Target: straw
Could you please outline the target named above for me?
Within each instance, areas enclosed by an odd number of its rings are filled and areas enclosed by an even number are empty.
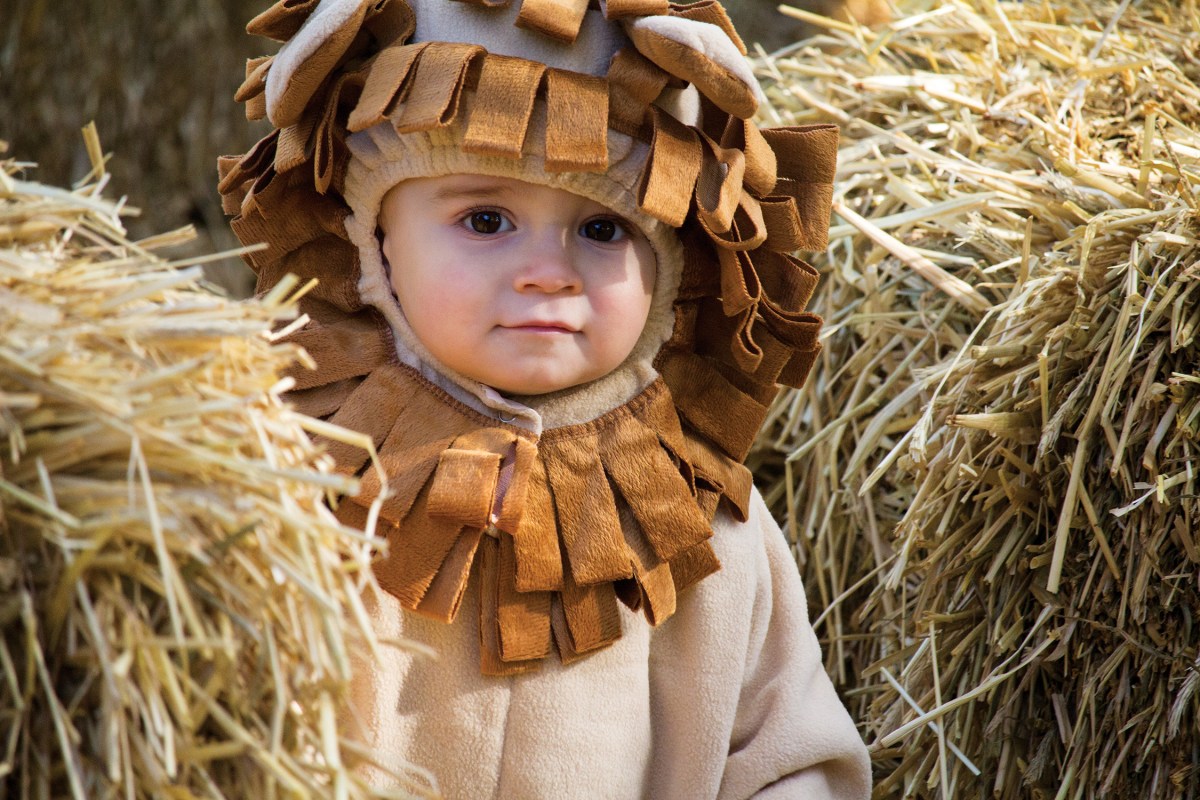
[[[1200,455],[1200,229],[1194,184],[1200,177],[1200,75],[1189,66],[1200,42],[1194,3],[958,0],[944,4],[912,2],[906,15],[878,29],[826,22],[820,36],[759,59],[770,105],[763,119],[780,125],[840,121],[843,137],[829,249],[814,261],[824,276],[811,305],[826,318],[822,352],[804,389],[781,395],[751,457],[774,509],[793,533],[828,667],[873,747],[878,797],[1200,798],[1200,705],[1195,620],[1200,618],[1200,497],[1193,463]]]
[[[167,262],[148,248],[176,244],[187,232],[128,241],[115,204],[101,194],[107,160],[92,127],[84,132],[92,173],[72,191],[38,184],[14,161],[0,161],[0,481],[0,794],[14,798],[344,798],[433,796],[430,775],[406,764],[388,764],[395,786],[381,795],[367,787],[358,767],[371,757],[341,729],[358,652],[409,644],[376,641],[360,597],[374,588],[370,561],[381,544],[372,534],[341,526],[328,502],[358,489],[313,442],[310,432],[347,444],[370,445],[362,436],[295,413],[280,395],[294,383],[283,374],[305,356],[272,333],[294,322],[296,298],[312,287],[284,280],[284,289],[258,301],[232,302],[199,283],[207,255]]]

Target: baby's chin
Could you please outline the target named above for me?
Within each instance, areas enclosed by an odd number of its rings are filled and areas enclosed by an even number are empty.
[[[532,374],[491,374],[478,376],[466,375],[507,397],[516,398],[536,398],[560,393],[581,387],[598,379],[608,372],[597,370],[587,371],[567,370],[560,373],[552,372],[536,372]]]
[[[582,386],[593,381],[595,377],[585,377],[574,380],[535,380],[490,382],[486,381],[481,381],[497,391],[504,396],[514,398],[537,398],[562,392]]]

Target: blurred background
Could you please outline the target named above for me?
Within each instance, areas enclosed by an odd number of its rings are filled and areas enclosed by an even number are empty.
[[[251,18],[271,5],[271,0],[81,0],[67,4],[45,0],[0,0],[0,141],[8,143],[8,155],[39,165],[29,176],[51,185],[67,185],[85,176],[90,168],[79,129],[95,120],[105,152],[111,153],[109,196],[125,196],[142,214],[126,221],[132,237],[138,238],[193,224],[199,238],[187,248],[189,252],[223,251],[239,245],[226,224],[215,188],[217,155],[242,153],[269,130],[264,123],[248,123],[232,97],[243,76],[244,60],[275,51],[273,43],[245,35],[244,27]],[[778,0],[726,0],[726,5],[748,44],[757,42],[770,51],[807,36],[804,24],[777,13]],[[866,22],[878,22],[887,14],[887,0],[791,0],[792,5],[843,19],[852,14]],[[239,258],[210,265],[209,278],[237,296],[249,293],[253,281]]]

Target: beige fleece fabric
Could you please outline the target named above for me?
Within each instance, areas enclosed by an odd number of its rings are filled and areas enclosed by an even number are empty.
[[[354,705],[369,729],[366,736],[384,764],[415,763],[432,771],[446,800],[566,800],[800,798],[807,800],[863,800],[871,794],[867,751],[822,666],[819,644],[808,619],[804,593],[783,535],[755,490],[748,521],[739,524],[723,511],[715,518],[713,545],[723,568],[680,596],[676,614],[655,629],[622,606],[624,635],[610,648],[567,667],[547,658],[540,671],[503,679],[479,675],[477,612],[473,586],[455,623],[447,625],[404,613],[390,595],[375,599],[372,611],[380,636],[412,638],[437,650],[437,659],[392,648],[377,661],[360,663]]]

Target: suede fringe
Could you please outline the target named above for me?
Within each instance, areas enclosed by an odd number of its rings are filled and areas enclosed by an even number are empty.
[[[479,571],[481,667],[486,674],[510,674],[536,668],[553,643],[566,663],[613,643],[621,634],[617,601],[642,612],[650,624],[658,624],[675,612],[676,594],[720,567],[707,542],[712,533],[711,516],[697,501],[698,490],[720,493],[744,512],[750,481],[731,480],[728,471],[740,467],[704,457],[694,465],[669,389],[657,381],[628,403],[590,423],[547,431],[539,440],[527,431],[489,419],[455,400],[408,367],[384,360],[359,364],[362,378],[328,420],[371,435],[388,479],[378,530],[389,539],[388,552],[375,564],[378,581],[409,610],[447,623],[455,619],[473,568]],[[337,514],[347,524],[361,524],[385,485],[362,451],[331,441],[325,443],[342,473],[362,476],[361,494],[343,500]]]

